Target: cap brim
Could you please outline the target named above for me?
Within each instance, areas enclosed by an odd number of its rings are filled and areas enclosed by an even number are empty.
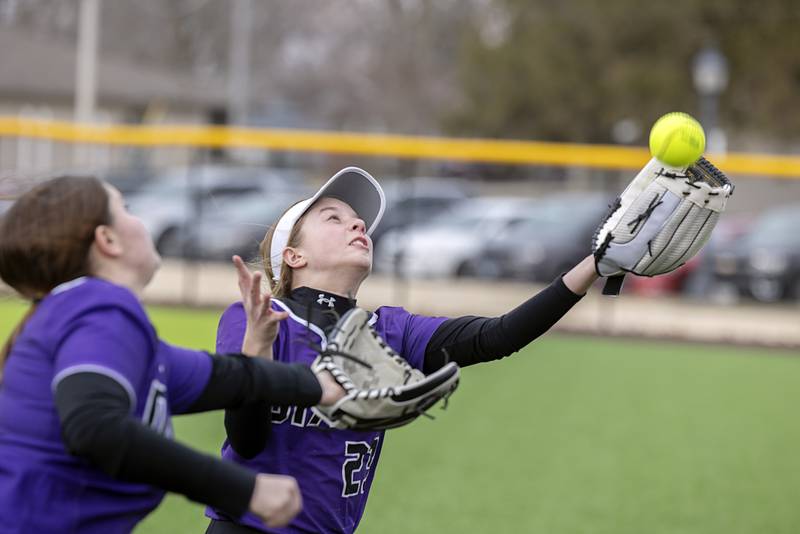
[[[319,199],[325,197],[335,198],[348,204],[365,223],[366,232],[369,236],[379,223],[385,210],[385,195],[380,185],[368,172],[356,167],[347,167],[338,172],[325,183],[312,197],[300,202],[284,214],[278,222],[273,237],[271,249],[271,261],[276,280],[279,275],[282,261],[282,252],[286,245],[290,232],[299,218]]]
[[[356,167],[348,167],[338,172],[324,184],[310,200],[306,210],[317,200],[324,197],[332,197],[347,203],[365,223],[367,234],[371,234],[382,218],[385,207],[385,195],[377,181],[368,172]]]

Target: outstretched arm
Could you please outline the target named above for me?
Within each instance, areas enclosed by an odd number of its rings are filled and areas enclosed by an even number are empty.
[[[549,286],[513,310],[501,316],[492,318],[472,316],[467,316],[449,319],[439,326],[427,344],[423,371],[428,374],[440,368],[449,361],[454,361],[462,367],[505,357],[519,350],[547,331],[583,297],[597,277],[594,267],[593,257],[589,256]]]

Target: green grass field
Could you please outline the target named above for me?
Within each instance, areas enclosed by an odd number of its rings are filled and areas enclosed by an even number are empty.
[[[654,342],[549,335],[510,360],[464,370],[461,386],[445,413],[435,409],[436,421],[423,420],[389,433],[360,533],[385,533],[627,533],[792,533],[800,530],[800,416],[800,361],[786,352]],[[150,310],[162,336],[169,341],[201,348],[212,348],[217,316],[215,312],[161,308]],[[206,526],[200,507],[172,495],[136,531],[143,533],[200,533]],[[220,412],[201,416],[176,417],[177,438],[213,453],[223,438]],[[23,310],[16,302],[4,301],[0,303],[0,335],[5,336]]]

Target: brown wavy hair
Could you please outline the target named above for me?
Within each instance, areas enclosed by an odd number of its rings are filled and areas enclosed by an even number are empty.
[[[89,251],[94,239],[95,230],[98,226],[111,224],[109,196],[103,181],[91,176],[62,176],[43,183],[20,196],[0,220],[0,278],[24,298],[32,301],[32,305],[6,342],[0,354],[0,368],[5,361],[15,340],[34,311],[39,300],[60,284],[78,277],[90,274]]]

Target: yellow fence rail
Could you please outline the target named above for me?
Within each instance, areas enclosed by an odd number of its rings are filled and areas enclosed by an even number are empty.
[[[175,125],[121,125],[83,124],[60,121],[0,116],[0,137],[49,139],[56,142],[129,146],[187,146],[217,148],[232,147],[290,151],[347,154],[384,157],[464,161],[492,163],[583,167],[619,170],[640,169],[650,156],[645,148],[508,140],[470,139],[317,131],[289,129],[264,129],[228,127]],[[785,156],[743,153],[730,153],[723,155],[709,155],[715,164],[730,174],[744,174],[762,177],[800,179],[800,156]]]

